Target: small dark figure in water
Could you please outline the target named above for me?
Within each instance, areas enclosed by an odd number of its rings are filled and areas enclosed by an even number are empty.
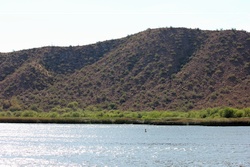
[[[146,132],[147,132],[146,128],[145,131]]]

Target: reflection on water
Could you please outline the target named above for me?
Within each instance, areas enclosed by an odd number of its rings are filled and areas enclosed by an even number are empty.
[[[213,127],[191,126],[160,126],[138,125],[74,125],[52,124],[0,124],[0,166],[250,166],[250,135],[249,127]]]

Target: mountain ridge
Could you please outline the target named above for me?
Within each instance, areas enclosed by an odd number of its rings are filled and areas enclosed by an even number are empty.
[[[69,47],[44,47],[8,53],[0,53],[0,97],[1,101],[0,108],[7,109],[12,106],[11,99],[17,99],[20,108],[27,109],[35,105],[43,110],[50,110],[57,105],[66,107],[69,102],[76,101],[83,108],[93,106],[105,109],[138,110],[187,110],[221,106],[246,107],[250,106],[250,91],[248,87],[250,83],[250,35],[247,31],[226,30],[220,31],[180,28],[160,28],[156,29],[148,29],[139,33],[115,40],[111,40],[83,46]]]

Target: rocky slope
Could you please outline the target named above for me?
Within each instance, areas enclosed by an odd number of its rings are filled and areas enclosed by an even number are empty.
[[[104,109],[139,110],[187,110],[221,106],[250,107],[250,32],[232,30],[218,31],[205,31],[197,29],[175,28],[160,28],[158,29],[151,29],[119,39],[101,42],[91,45],[72,47],[46,47],[0,54],[0,97],[1,101],[0,108],[6,109],[11,108],[29,108],[33,107],[49,110],[57,105],[64,106],[73,101],[78,102],[80,107],[97,106]]]

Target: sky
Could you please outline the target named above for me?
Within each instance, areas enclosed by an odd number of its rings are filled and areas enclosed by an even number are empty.
[[[176,27],[199,28],[203,30],[230,29],[245,30],[250,32],[250,0],[0,0],[0,52],[9,52],[26,49],[47,46],[68,46],[85,45],[107,40],[120,38],[143,31],[149,28]]]

